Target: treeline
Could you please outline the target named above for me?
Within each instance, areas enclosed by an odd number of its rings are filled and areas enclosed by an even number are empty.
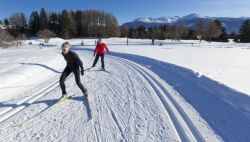
[[[36,11],[33,11],[28,19],[23,13],[16,13],[11,15],[10,18],[6,19],[2,23],[9,26],[9,30],[11,34],[16,38],[21,36],[21,37],[25,36],[29,37],[33,36],[42,35],[45,33],[50,35],[46,36],[55,36],[64,38],[69,39],[67,38],[82,37],[119,37],[119,24],[115,16],[112,15],[103,11],[92,10],[88,10],[82,11],[83,10],[71,11],[64,10],[60,13],[52,12],[46,12],[43,7],[40,12]]]
[[[200,19],[196,25],[197,25],[195,29],[190,29],[186,27],[186,26],[182,24],[176,25],[164,25],[157,27],[152,28],[148,28],[148,29],[142,26],[140,26],[137,28],[131,28],[121,27],[121,35],[123,36],[128,35],[128,37],[133,38],[142,38],[163,39],[170,39],[179,41],[181,39],[202,39],[210,41],[214,41],[227,42],[228,40],[228,36],[225,29],[222,24],[219,20],[210,21],[209,23],[203,23]]]
[[[219,20],[211,20],[207,23],[205,23],[201,20],[200,20],[196,23],[196,27],[193,29],[187,28],[184,24],[170,25],[164,25],[157,27],[147,28],[143,26],[139,26],[138,28],[134,28],[120,27],[121,36],[124,37],[128,36],[130,38],[138,38],[145,39],[143,38],[158,39],[170,39],[178,41],[182,39],[191,39],[195,40],[197,39],[202,40],[206,40],[210,42],[212,41],[223,42],[228,42],[228,39],[234,39],[235,42],[250,42],[250,21],[246,20],[242,25],[237,35],[235,32],[229,33],[231,34],[226,33],[226,29],[223,25]]]
[[[179,41],[181,39],[195,39],[211,41],[226,42],[230,39],[234,39],[235,42],[250,42],[250,21],[246,20],[242,25],[239,31],[240,32],[227,34],[226,30],[222,23],[218,20],[211,20],[205,23],[201,20],[196,23],[196,27],[192,29],[188,28],[183,24],[175,25],[164,25],[156,27],[147,28],[143,26],[139,26],[138,28],[129,28],[124,26],[120,26],[115,16],[112,15],[103,11],[91,10],[82,10],[72,11],[64,10],[61,12],[47,12],[43,7],[40,12],[34,11],[30,14],[29,18],[22,13],[14,13],[9,17],[0,22],[2,24],[8,29],[1,33],[5,35],[0,37],[6,37],[6,31],[12,36],[16,39],[23,39],[28,38],[34,36],[39,36],[45,38],[55,37],[53,36],[64,38],[66,39],[71,38],[95,38],[122,37],[148,39],[170,39]]]

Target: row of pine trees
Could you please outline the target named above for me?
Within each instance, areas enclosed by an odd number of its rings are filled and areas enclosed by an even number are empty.
[[[11,35],[16,38],[22,38],[35,36],[50,37],[55,36],[67,39],[70,38],[82,37],[86,38],[111,37],[122,37],[135,38],[166,39],[171,39],[175,40],[186,39],[200,39],[211,41],[227,42],[229,38],[233,39],[237,42],[250,42],[250,21],[246,20],[242,25],[239,32],[235,33],[227,34],[225,28],[222,23],[218,20],[212,20],[207,23],[203,23],[202,20],[198,21],[195,29],[189,29],[184,25],[164,25],[156,27],[147,28],[143,26],[140,26],[136,28],[129,28],[124,26],[120,26],[116,17],[111,14],[107,13],[103,11],[91,10],[82,10],[72,11],[64,10],[61,12],[46,12],[43,7],[40,12],[34,10],[31,14],[28,19],[23,13],[13,13],[10,17],[5,19],[4,22],[0,21],[0,24],[9,25],[9,29],[8,30]]]
[[[64,10],[60,13],[52,12],[46,12],[43,7],[40,12],[34,11],[31,14],[28,22],[26,16],[22,13],[16,13],[11,15],[10,18],[4,20],[4,25],[10,25],[10,33],[15,37],[22,35],[26,35],[29,37],[38,35],[39,31],[48,30],[54,33],[53,35],[64,38],[85,37],[108,37],[119,36],[119,24],[115,16],[111,14],[100,11],[92,10],[80,11],[82,10],[74,11],[70,11]]]

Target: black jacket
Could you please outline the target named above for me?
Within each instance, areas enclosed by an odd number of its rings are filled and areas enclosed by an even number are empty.
[[[82,61],[80,59],[78,55],[74,52],[70,50],[69,50],[67,54],[65,56],[62,52],[62,54],[64,57],[67,63],[67,66],[71,68],[71,69],[78,68],[79,68],[80,65],[81,71],[82,71],[84,70]]]

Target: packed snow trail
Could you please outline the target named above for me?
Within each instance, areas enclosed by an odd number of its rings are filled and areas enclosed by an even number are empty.
[[[149,75],[153,72],[148,72],[127,61],[111,57],[106,56],[106,67],[108,72],[98,70],[99,62],[97,65],[97,69],[86,71],[83,77],[83,84],[87,87],[89,96],[89,107],[80,90],[75,83],[73,74],[66,82],[67,92],[72,98],[67,100],[62,103],[58,103],[61,93],[60,87],[56,84],[46,89],[46,93],[42,93],[37,99],[19,104],[9,104],[9,106],[22,106],[22,109],[1,122],[0,125],[0,141],[70,141],[74,142],[81,141],[206,141],[208,140],[219,141],[209,130],[203,129],[208,134],[202,136],[192,124],[189,120],[188,116],[183,116],[183,112],[179,112],[180,108],[165,99],[164,93],[165,90],[157,83],[157,79]],[[87,68],[86,62],[91,58],[91,54],[79,51],[78,53],[84,62],[85,68]],[[93,118],[88,122],[89,112]],[[13,110],[8,110],[2,114],[5,114]]]
[[[173,121],[180,137],[182,141],[198,141],[200,142],[205,141],[199,132],[189,119],[188,117],[182,109],[177,103],[171,96],[167,91],[155,78],[151,76],[148,72],[137,65],[127,61],[119,59],[122,62],[131,66],[132,67],[142,75],[150,84],[155,91],[163,105]]]
[[[145,57],[136,55],[118,53],[114,53],[113,55],[127,59],[136,63],[151,71],[152,71],[158,75],[158,77],[153,74],[150,75],[155,76],[160,83],[171,95],[177,102],[181,107],[184,112],[184,117],[187,114],[192,122],[190,126],[194,124],[203,137],[206,132],[203,132],[203,127],[207,125],[220,137],[225,141],[240,141],[244,142],[250,140],[249,129],[250,131],[249,118],[250,99],[247,95],[237,91],[211,79],[204,76],[200,76],[195,72],[189,69],[178,66],[150,58]],[[199,119],[201,118],[205,120]]]

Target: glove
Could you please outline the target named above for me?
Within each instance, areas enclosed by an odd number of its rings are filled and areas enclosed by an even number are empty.
[[[84,70],[81,70],[81,74],[83,77],[84,74]]]

